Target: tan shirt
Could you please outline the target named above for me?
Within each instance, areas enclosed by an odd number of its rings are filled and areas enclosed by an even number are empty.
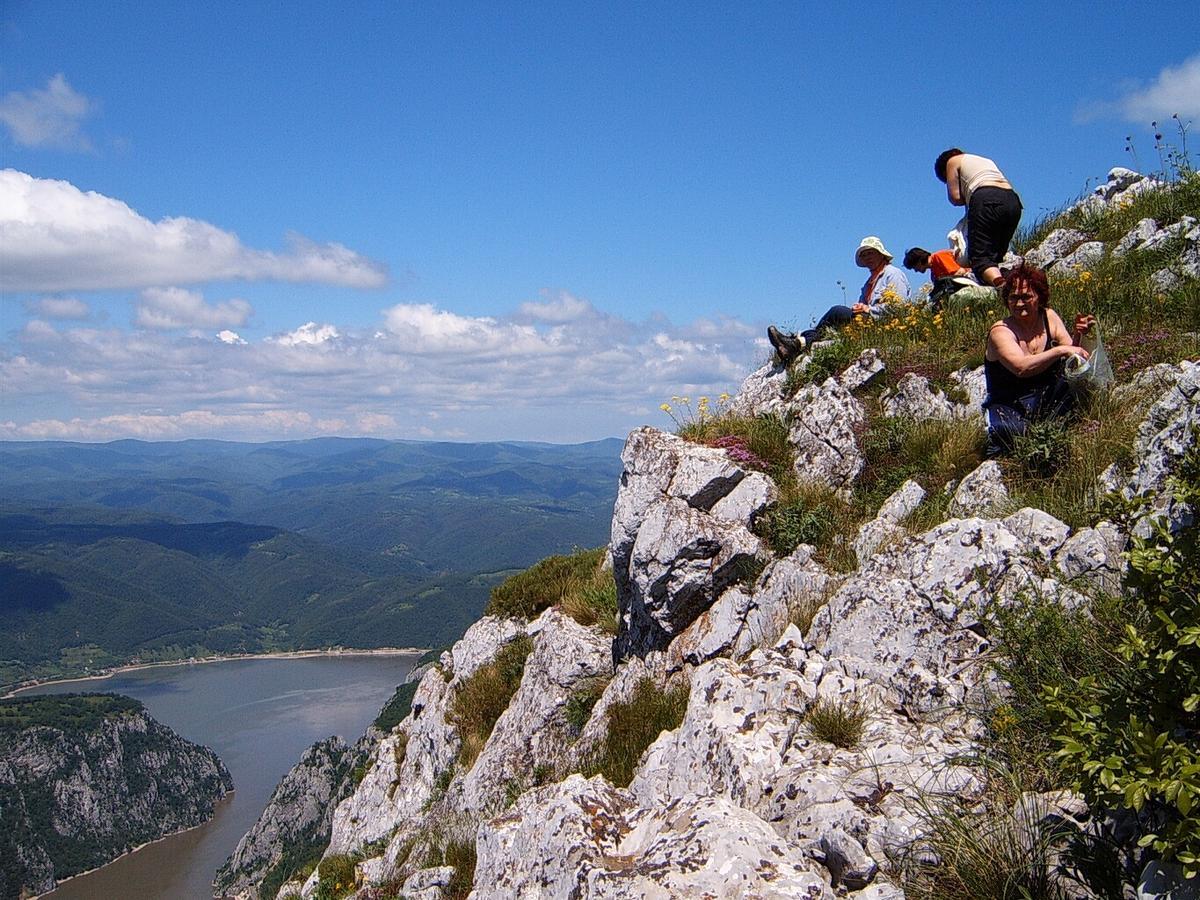
[[[958,167],[959,186],[964,205],[969,204],[971,194],[980,187],[991,186],[1010,188],[1011,186],[992,159],[965,153],[958,156]]]

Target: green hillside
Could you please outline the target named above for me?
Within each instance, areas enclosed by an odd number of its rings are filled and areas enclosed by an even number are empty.
[[[438,646],[452,641],[479,615],[492,586],[507,572],[549,554],[605,541],[619,465],[617,441],[567,447],[517,444],[467,445],[345,440],[320,440],[260,445],[202,441],[161,444],[125,441],[110,444],[0,443],[0,619],[0,685],[31,677],[77,674],[125,661],[173,659],[196,655],[325,647]]]

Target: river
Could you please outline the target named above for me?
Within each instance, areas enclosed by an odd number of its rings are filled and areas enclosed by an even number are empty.
[[[46,897],[63,900],[211,900],[211,878],[261,812],[277,783],[311,743],[336,733],[352,744],[383,707],[418,656],[414,654],[318,656],[295,659],[244,659],[202,664],[157,667],[120,673],[107,679],[44,685],[24,693],[114,692],[140,699],[155,718],[189,740],[211,747],[229,768],[236,792],[220,804],[214,817],[205,825],[141,848],[96,871],[66,881]]]

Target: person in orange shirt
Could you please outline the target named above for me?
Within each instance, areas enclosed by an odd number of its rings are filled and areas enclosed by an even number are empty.
[[[949,277],[971,277],[971,271],[959,265],[952,250],[946,249],[932,253],[917,246],[906,251],[903,260],[904,267],[912,271],[925,272],[930,272],[931,280],[936,283],[937,279]]]

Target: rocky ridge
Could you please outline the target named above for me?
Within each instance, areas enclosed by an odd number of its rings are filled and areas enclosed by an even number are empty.
[[[806,544],[777,559],[753,532],[754,520],[779,494],[770,478],[735,464],[724,452],[643,427],[626,441],[609,551],[620,604],[616,640],[551,608],[531,622],[484,617],[420,681],[410,714],[377,746],[362,784],[335,809],[327,855],[357,855],[357,897],[442,897],[455,872],[422,850],[450,840],[475,849],[474,897],[783,897],[893,900],[904,897],[896,862],[924,850],[923,801],[935,796],[975,803],[983,786],[976,771],[961,764],[984,730],[975,716],[983,698],[1005,689],[986,662],[992,643],[989,614],[1031,592],[1069,607],[1085,602],[1088,590],[1119,584],[1127,536],[1109,522],[1073,529],[1040,508],[1015,508],[998,466],[990,461],[947,488],[951,518],[926,531],[911,534],[904,521],[925,498],[916,482],[904,483],[850,539],[859,563],[852,572],[831,571]],[[786,371],[770,364],[749,376],[731,405],[741,413],[784,415],[802,475],[841,492],[852,487],[863,466],[856,424],[865,414],[857,393],[885,368],[870,350],[838,375],[785,396]],[[1150,369],[1122,390],[1144,413],[1131,465],[1106,471],[1102,486],[1141,501],[1141,524],[1158,515],[1179,529],[1195,516],[1163,494],[1167,478],[1200,429],[1200,362]],[[687,709],[679,728],[662,732],[641,756],[628,788],[585,773],[608,730],[608,714],[647,681],[687,690]],[[459,765],[463,737],[453,717],[454,699],[469,678],[509,643],[524,636],[533,644],[519,688],[471,767]],[[980,416],[982,371],[957,372],[962,400],[952,400],[914,374],[881,397],[884,415],[941,420]],[[814,710],[853,710],[862,733],[844,746],[822,737],[809,723]],[[567,714],[575,696],[598,679],[606,684],[585,722],[575,728]],[[1140,183],[1115,170],[1094,203],[1117,202]],[[278,892],[311,898],[319,892],[315,874]],[[1079,246],[1060,238],[1057,259],[1069,259]]]
[[[19,728],[6,726],[0,733],[0,820],[4,825],[0,840],[0,896],[13,898],[52,891],[58,880],[101,865],[140,845],[201,824],[211,818],[216,803],[234,788],[227,769],[210,749],[186,741],[148,715],[137,701],[111,696],[119,708],[81,726],[69,721],[61,725],[36,724]],[[20,699],[5,702],[26,708],[39,702],[68,704],[75,700],[95,705],[97,695]]]

